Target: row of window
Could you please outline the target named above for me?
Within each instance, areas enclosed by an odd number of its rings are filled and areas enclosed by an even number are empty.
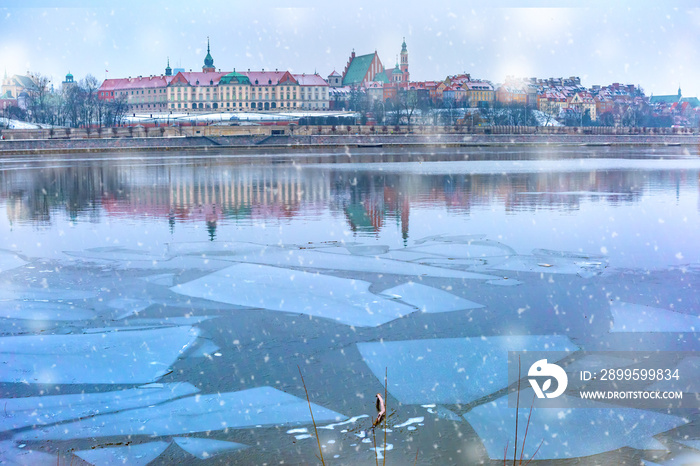
[[[239,102],[237,107],[235,103],[226,102],[225,108],[223,104],[219,105],[218,103],[192,103],[190,108],[189,103],[170,103],[170,109],[220,109],[218,108],[229,110],[240,111],[244,109],[249,110],[268,110],[280,108],[285,109],[297,108],[297,103],[281,103],[278,107],[276,102],[251,102],[251,104]],[[317,102],[315,105],[300,105],[301,108],[309,108],[326,109],[326,104],[325,102],[319,105]]]

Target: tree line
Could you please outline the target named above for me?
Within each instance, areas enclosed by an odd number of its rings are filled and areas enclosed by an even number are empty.
[[[88,74],[85,78],[78,82],[64,83],[58,91],[51,90],[50,79],[46,76],[38,74],[33,76],[34,89],[27,89],[27,97],[18,98],[18,105],[8,107],[4,111],[4,117],[40,124],[77,128],[94,128],[111,127],[120,125],[127,110],[127,104],[125,96],[108,101],[98,98],[99,82],[94,76]]]

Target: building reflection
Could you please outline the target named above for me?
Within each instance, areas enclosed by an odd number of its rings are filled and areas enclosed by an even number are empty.
[[[640,171],[628,170],[458,175],[425,175],[371,171],[336,170],[329,168],[300,167],[291,164],[247,165],[204,164],[162,165],[112,165],[105,163],[91,166],[60,167],[0,172],[0,202],[4,203],[10,224],[49,225],[58,218],[76,222],[101,222],[107,219],[152,219],[166,221],[174,232],[179,224],[192,223],[204,225],[212,241],[220,224],[286,222],[298,217],[319,217],[327,213],[342,216],[351,231],[358,235],[376,235],[385,228],[397,228],[405,241],[409,235],[410,209],[441,208],[456,215],[469,215],[474,208],[503,209],[507,212],[548,210],[575,211],[585,202],[610,204],[637,203],[652,187],[678,190],[689,182],[685,171]]]

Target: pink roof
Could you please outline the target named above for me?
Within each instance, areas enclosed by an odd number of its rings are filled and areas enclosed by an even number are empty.
[[[261,86],[276,85],[280,83],[286,75],[289,80],[291,77],[291,83],[296,84],[297,82],[293,76],[286,71],[249,71],[240,73],[250,78],[251,85],[256,86]]]
[[[329,76],[330,77],[342,77],[338,72],[334,70]]]
[[[227,72],[179,72],[178,75],[182,75],[186,79],[190,85],[197,85],[197,81],[199,86],[213,85],[217,85],[222,77],[229,73]],[[168,83],[170,83],[177,75],[169,79]]]
[[[320,75],[316,74],[310,74],[308,75],[304,74],[298,75],[300,74],[295,74],[291,76],[293,76],[300,85],[305,86],[328,86],[328,84]]]
[[[137,89],[162,88],[166,86],[167,82],[164,76],[154,76],[150,77],[125,78],[113,79],[106,79],[102,84],[100,88],[101,91],[103,91]]]

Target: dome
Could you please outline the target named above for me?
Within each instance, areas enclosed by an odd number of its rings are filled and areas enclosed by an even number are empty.
[[[242,74],[238,73],[234,71],[234,72],[229,73],[224,76],[220,78],[219,84],[250,84],[250,81],[248,77]]]

